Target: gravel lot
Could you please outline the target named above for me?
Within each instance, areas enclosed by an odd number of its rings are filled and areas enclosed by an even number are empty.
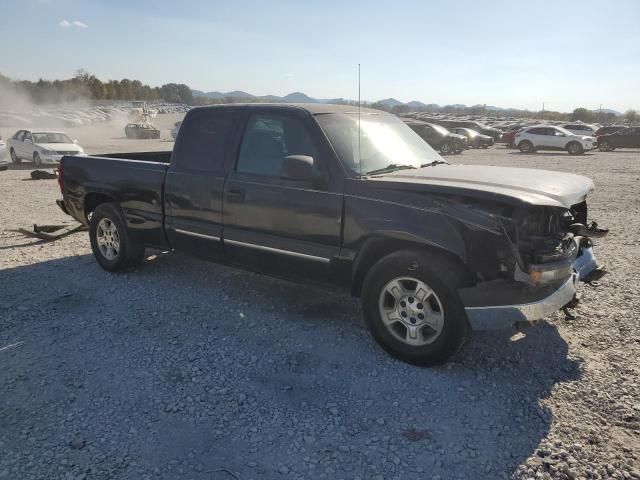
[[[395,361],[376,346],[363,326],[358,300],[222,267],[178,255],[157,255],[136,272],[117,276],[101,270],[91,255],[87,233],[79,233],[49,244],[24,237],[13,229],[68,220],[53,203],[59,194],[55,180],[29,181],[29,165],[0,173],[0,466],[0,479],[407,479],[499,479],[503,478],[640,479],[640,418],[639,247],[640,151],[629,150],[572,157],[564,153],[524,155],[499,147],[448,158],[454,162],[534,167],[582,173],[593,178],[597,186],[590,198],[590,216],[612,230],[609,236],[596,242],[596,252],[610,272],[598,286],[584,286],[575,321],[558,314],[538,326],[519,332],[478,332],[449,365],[425,370]],[[170,141],[127,141],[118,137],[105,139],[90,133],[77,137],[90,153],[116,146],[131,150],[172,148]]]

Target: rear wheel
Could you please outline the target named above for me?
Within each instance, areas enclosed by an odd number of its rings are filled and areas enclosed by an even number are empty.
[[[38,152],[34,152],[33,157],[33,163],[34,163],[36,167],[40,167],[42,164],[42,162]]]
[[[139,265],[144,257],[144,245],[136,240],[126,226],[122,212],[118,205],[114,203],[105,203],[98,206],[92,214],[90,219],[89,232],[91,245],[94,256],[103,269],[113,272],[123,271]]]
[[[600,151],[604,152],[608,152],[612,150],[612,149],[608,141],[603,141],[599,143],[598,147]]]
[[[21,159],[17,156],[13,148],[11,148],[10,151],[10,156],[13,164],[19,164],[21,163]]]
[[[566,148],[569,154],[574,155],[582,154],[584,152],[583,148],[581,144],[577,142],[570,142],[567,146]]]
[[[533,145],[530,141],[526,140],[523,140],[518,146],[518,147],[522,153],[532,153],[534,150]]]
[[[440,147],[440,152],[445,155],[451,153],[453,149],[450,143],[446,142],[444,142]]]
[[[404,250],[388,255],[374,265],[366,276],[363,288],[362,302],[365,320],[375,340],[390,354],[408,363],[424,366],[433,365],[444,362],[459,349],[470,332],[465,312],[457,292],[466,282],[466,275],[455,264],[440,256],[415,250]]]

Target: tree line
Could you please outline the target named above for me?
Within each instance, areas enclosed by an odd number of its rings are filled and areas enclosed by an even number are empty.
[[[0,87],[9,92],[23,95],[36,104],[59,103],[73,102],[82,99],[105,100],[134,100],[163,101],[173,103],[193,104],[194,100],[190,87],[184,84],[169,83],[158,87],[153,87],[144,84],[140,81],[127,79],[103,81],[83,70],[79,70],[73,78],[64,80],[48,80],[40,79],[34,82],[28,80],[14,81],[0,73]]]

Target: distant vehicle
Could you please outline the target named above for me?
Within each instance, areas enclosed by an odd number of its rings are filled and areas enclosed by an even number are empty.
[[[469,147],[476,148],[487,148],[490,146],[494,145],[494,138],[491,136],[481,134],[474,130],[469,128],[461,127],[456,127],[450,130],[453,133],[465,136],[467,139],[467,143]]]
[[[182,121],[178,121],[176,122],[175,123],[173,128],[172,128],[170,133],[173,140],[175,140],[177,136],[179,130],[182,123]]]
[[[501,137],[500,143],[506,144],[506,148],[515,148],[515,137],[518,131],[522,130],[523,126],[517,126],[504,132]]]
[[[595,136],[598,128],[593,125],[586,124],[580,123],[567,123],[569,124],[559,125],[563,128],[576,135]]]
[[[433,122],[443,126],[449,129],[456,127],[470,128],[481,134],[491,136],[495,141],[499,141],[501,137],[502,133],[499,129],[488,126],[482,123],[476,121],[460,120],[440,120]]]
[[[5,170],[8,168],[8,156],[7,152],[6,143],[3,141],[1,135],[0,138],[0,171]]]
[[[640,148],[640,127],[628,127],[608,134],[599,136],[597,140],[598,147],[600,151],[612,151],[618,148]]]
[[[19,130],[12,138],[8,139],[7,144],[12,162],[19,165],[23,160],[32,161],[37,166],[48,164],[58,164],[60,160],[63,156],[79,155],[86,155],[82,147],[77,144],[77,140],[72,140],[67,134],[57,131],[43,131]]]
[[[459,153],[467,148],[467,139],[465,136],[449,132],[446,128],[440,125],[433,124],[417,120],[403,119],[406,124],[433,148],[439,151],[443,154]]]
[[[532,153],[538,150],[565,150],[570,154],[577,155],[596,148],[596,138],[592,136],[576,135],[561,127],[549,125],[538,125],[526,128],[516,133],[514,142],[522,153]]]
[[[607,125],[609,126],[604,126],[597,129],[594,136],[598,136],[613,133],[619,130],[626,128],[624,125]]]
[[[127,138],[138,139],[160,139],[160,132],[157,128],[152,125],[144,123],[131,123],[126,125],[125,130],[125,134]]]

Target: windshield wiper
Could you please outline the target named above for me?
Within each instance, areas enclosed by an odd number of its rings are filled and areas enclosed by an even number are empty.
[[[368,175],[372,175],[384,173],[392,173],[390,172],[406,169],[415,169],[416,167],[411,165],[391,164],[383,168],[374,170],[365,173]]]
[[[441,164],[447,164],[449,163],[443,160],[434,160],[434,161],[421,165],[421,168],[438,165]]]

